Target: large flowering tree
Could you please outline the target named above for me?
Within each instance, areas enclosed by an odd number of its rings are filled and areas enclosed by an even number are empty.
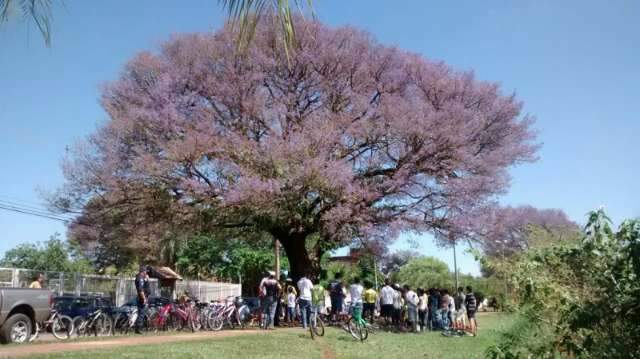
[[[333,29],[316,22],[298,19],[296,54],[288,62],[271,27],[262,23],[249,47],[237,54],[232,30],[226,27],[214,34],[190,34],[173,37],[157,52],[142,52],[128,63],[119,79],[105,87],[101,101],[110,119],[65,163],[66,185],[56,203],[61,207],[84,206],[85,212],[70,229],[81,238],[108,241],[114,233],[105,233],[102,218],[127,238],[120,245],[144,248],[140,255],[150,254],[168,233],[236,228],[265,233],[282,242],[294,277],[310,269],[317,270],[320,256],[328,249],[360,240],[383,246],[404,230],[426,231],[441,225],[450,207],[460,210],[482,204],[507,188],[509,166],[534,159],[535,146],[530,117],[521,115],[521,103],[512,96],[504,96],[497,85],[476,80],[471,73],[455,72],[443,63],[429,61],[421,56],[377,43],[369,34],[347,27]]]

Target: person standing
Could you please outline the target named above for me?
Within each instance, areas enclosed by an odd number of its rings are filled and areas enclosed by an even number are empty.
[[[274,329],[274,317],[276,314],[277,300],[281,287],[279,283],[275,278],[275,272],[268,272],[268,276],[261,281],[260,288],[260,292],[262,296],[263,322],[263,329]]]
[[[287,292],[288,290],[287,299],[287,321],[291,326],[291,322],[292,324],[295,317],[296,297],[293,287],[288,287]]]
[[[30,284],[29,288],[34,289],[42,289],[44,284],[45,278],[44,273],[38,273],[38,274],[34,281]]]
[[[317,317],[321,312],[324,306],[325,298],[325,291],[323,287],[319,284],[314,285],[311,291],[312,293],[312,306],[311,310],[313,318],[317,320]]]
[[[465,310],[465,300],[466,298],[463,287],[459,287],[455,296],[454,297],[455,309],[456,307],[455,317],[456,327],[462,327],[464,330],[465,324],[465,320],[464,320],[466,308]]]
[[[303,328],[307,329],[310,317],[311,310],[311,306],[313,283],[307,278],[306,273],[297,283],[300,295],[299,298],[299,306],[301,313]]]
[[[439,312],[440,314],[439,316],[442,322],[442,329],[447,329],[451,323],[449,323],[449,308],[451,297],[450,297],[447,289],[441,289],[441,295]]]
[[[466,311],[469,322],[473,336],[477,336],[477,324],[476,320],[477,302],[476,298],[471,286],[466,286],[467,292],[465,299],[465,303]]]
[[[363,316],[369,318],[371,323],[375,322],[374,321],[376,302],[378,298],[378,294],[370,281],[365,282],[366,289],[364,293],[364,307]]]
[[[416,293],[411,289],[409,285],[405,285],[404,287],[406,306],[407,304],[407,313],[408,321],[410,325],[410,330],[413,332],[418,332],[418,315],[417,311],[418,301],[418,297]]]
[[[135,328],[135,334],[142,334],[142,330],[144,323],[144,312],[147,305],[150,293],[149,279],[153,269],[149,266],[141,266],[139,272],[135,278],[135,285],[137,296],[137,305],[138,315],[136,319]]]
[[[293,292],[295,299],[297,296],[297,291],[295,287],[291,278],[287,278],[285,279],[284,292],[286,297],[287,303],[287,309],[288,307],[288,293]],[[290,317],[288,309],[285,313],[285,320],[290,323],[295,319],[295,315],[292,317]],[[295,313],[295,304],[294,306],[294,315]]]
[[[344,294],[342,278],[342,273],[339,272],[335,274],[334,280],[330,282],[329,286],[331,305],[331,319],[334,323],[337,319],[337,315],[343,311]]]
[[[351,302],[351,314],[355,317],[362,316],[363,304],[363,299],[364,287],[360,283],[360,277],[354,277],[353,284],[349,287],[349,291]]]
[[[398,331],[401,329],[402,309],[403,305],[403,301],[401,292],[401,288],[396,284],[394,284],[393,289],[394,290],[393,297],[393,312],[392,321]]]
[[[389,326],[390,320],[391,322],[393,317],[394,303],[394,292],[395,292],[390,283],[389,278],[385,279],[385,284],[381,290],[380,295],[381,316],[385,319],[385,324]]]
[[[419,330],[424,332],[427,325],[428,315],[428,297],[424,289],[418,287],[417,291],[418,299],[418,314]]]

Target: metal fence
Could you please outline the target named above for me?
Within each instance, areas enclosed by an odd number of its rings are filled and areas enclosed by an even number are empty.
[[[45,273],[44,287],[59,295],[91,295],[109,297],[118,307],[136,297],[134,278],[73,273],[57,272],[47,272],[14,268],[0,268],[0,287],[27,288],[37,277],[39,273]],[[150,279],[150,290],[152,296],[160,296],[171,297],[176,293],[181,293],[187,290],[193,295],[204,301],[221,300],[229,296],[241,296],[241,284],[236,284],[185,280],[176,282],[175,292],[170,288],[160,288],[157,279]]]

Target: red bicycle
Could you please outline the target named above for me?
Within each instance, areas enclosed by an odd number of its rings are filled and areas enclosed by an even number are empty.
[[[154,331],[164,330],[181,330],[185,328],[189,328],[193,332],[201,329],[202,325],[200,315],[191,302],[187,302],[184,306],[172,303],[163,306],[157,311],[152,314],[149,320],[150,325]]]

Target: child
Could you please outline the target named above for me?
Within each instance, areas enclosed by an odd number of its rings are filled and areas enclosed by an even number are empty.
[[[288,287],[287,303],[288,317],[288,322],[291,323],[293,322],[293,318],[295,318],[296,296],[294,292],[294,288],[292,286]]]

